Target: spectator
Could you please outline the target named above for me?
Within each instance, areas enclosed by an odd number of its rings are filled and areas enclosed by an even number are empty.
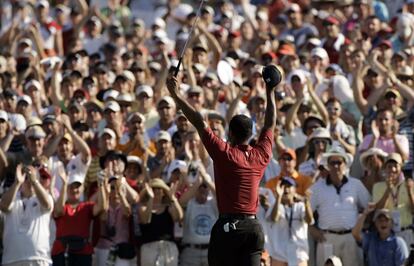
[[[301,201],[297,202],[297,197],[295,200],[297,182],[291,177],[283,177],[277,185],[275,189],[276,202],[273,208],[269,208],[268,217],[275,226],[271,226],[269,234],[271,245],[269,252],[272,259],[272,265],[307,265],[309,250],[307,236],[307,224],[313,223],[313,216],[311,207],[308,198],[309,194],[305,195],[304,202]]]
[[[360,162],[364,170],[364,174],[361,178],[361,180],[369,192],[372,194],[372,190],[375,184],[384,180],[382,174],[383,168],[386,158],[388,154],[378,148],[371,148],[361,154],[360,158]]]
[[[139,208],[139,218],[141,222],[142,237],[141,256],[141,265],[156,265],[157,263],[167,265],[178,265],[178,250],[176,245],[173,241],[174,222],[180,221],[183,217],[183,211],[177,199],[174,195],[174,187],[169,188],[162,179],[157,178],[153,178],[150,182],[145,185],[146,200],[143,200],[143,204]]]
[[[414,185],[411,179],[405,180],[401,170],[401,165],[403,164],[401,156],[397,153],[390,153],[386,159],[384,166],[385,172],[385,180],[374,185],[373,190],[373,199],[376,203],[378,209],[386,208],[390,210],[393,218],[393,232],[404,239],[408,246],[414,243],[412,232],[412,216]]]
[[[3,235],[3,248],[2,265],[50,265],[51,261],[50,256],[50,247],[49,238],[50,232],[49,228],[50,220],[50,215],[53,209],[53,200],[50,194],[43,188],[38,179],[38,170],[31,166],[24,166],[20,163],[16,169],[16,175],[14,183],[6,193],[2,195],[0,203],[0,209],[5,215]]]
[[[408,249],[406,244],[403,239],[395,235],[392,229],[393,219],[389,210],[385,209],[380,209],[376,210],[373,219],[375,226],[375,230],[365,233],[362,232],[365,220],[368,215],[375,210],[375,204],[370,204],[361,215],[352,231],[352,233],[357,242],[361,244],[365,254],[367,254],[368,265],[403,265],[408,257]],[[377,255],[381,254],[381,256]]]
[[[359,180],[345,175],[350,162],[349,156],[340,148],[331,148],[324,156],[327,162],[329,174],[326,179],[319,179],[310,189],[312,192],[310,200],[313,210],[318,212],[319,217],[317,222],[318,228],[312,228],[311,234],[317,242],[317,264],[321,265],[328,256],[333,254],[324,254],[324,250],[327,250],[329,245],[334,254],[340,258],[345,266],[350,265],[362,265],[363,260],[362,255],[351,234],[351,229],[355,226],[359,210],[367,206],[370,196],[367,190]],[[346,196],[350,201],[344,201],[340,199]]]

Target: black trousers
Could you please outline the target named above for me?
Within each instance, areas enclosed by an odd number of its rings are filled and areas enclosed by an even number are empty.
[[[69,253],[68,256],[67,261],[67,265],[65,261],[66,261],[64,253],[62,253],[55,256],[52,256],[53,266],[67,266],[65,265],[72,266],[91,266],[92,264],[92,255],[81,255]]]
[[[213,227],[211,233],[208,255],[209,266],[259,266],[264,244],[264,236],[261,224],[257,219],[227,219],[219,218]]]

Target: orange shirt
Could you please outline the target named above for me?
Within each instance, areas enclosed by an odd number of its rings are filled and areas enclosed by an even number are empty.
[[[297,184],[296,191],[299,195],[305,196],[305,193],[308,188],[312,185],[312,178],[308,176],[299,174],[296,170],[291,177],[295,180]],[[269,180],[265,185],[265,187],[270,189],[274,192],[275,192],[275,188],[279,181],[284,176],[280,175]]]
[[[129,154],[125,154],[128,155],[133,155],[138,157],[141,159],[143,159],[143,153],[141,150],[135,149],[131,151],[130,150]],[[131,144],[131,142],[129,142],[123,145],[121,144],[117,144],[117,149],[123,152],[125,152]],[[151,141],[148,146],[148,148],[154,155],[156,152],[156,147],[154,142],[152,141]]]

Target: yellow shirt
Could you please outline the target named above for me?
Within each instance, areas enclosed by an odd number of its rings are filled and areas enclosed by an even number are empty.
[[[393,199],[391,193],[388,199],[384,208],[391,210],[395,210],[397,209],[400,213],[400,217],[401,227],[405,227],[412,224],[412,216],[409,196],[405,183],[399,185],[397,200],[397,206],[394,205]],[[373,202],[377,202],[381,199],[384,194],[386,190],[387,186],[386,182],[379,182],[374,185],[373,190]],[[396,193],[397,187],[392,190]]]

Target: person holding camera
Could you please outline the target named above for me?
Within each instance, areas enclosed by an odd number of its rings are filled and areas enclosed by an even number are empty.
[[[269,208],[267,215],[272,224],[268,230],[270,245],[269,253],[272,259],[272,265],[295,265],[306,266],[309,258],[308,235],[307,224],[313,223],[313,213],[308,198],[310,194],[306,192],[303,203],[296,198],[296,193],[297,183],[295,179],[291,177],[283,177],[277,184],[275,188],[276,203],[274,204],[273,208]]]
[[[58,177],[62,180],[62,185],[59,197],[56,202],[53,215],[54,215],[56,226],[56,239],[53,245],[52,254],[53,265],[58,266],[88,266],[92,265],[93,246],[89,241],[91,224],[93,219],[99,215],[104,210],[105,204],[105,195],[103,178],[98,179],[98,191],[97,202],[86,201],[82,202],[84,176],[77,174],[73,174],[67,177],[65,171],[61,171]]]
[[[16,169],[16,174],[14,183],[3,195],[0,202],[0,210],[4,213],[3,248],[2,265],[6,265],[10,266],[17,265],[30,265],[45,266],[49,265],[52,261],[50,257],[50,231],[49,227],[51,214],[53,207],[53,201],[52,197],[42,186],[39,181],[39,173],[33,166],[24,167],[20,163]]]

